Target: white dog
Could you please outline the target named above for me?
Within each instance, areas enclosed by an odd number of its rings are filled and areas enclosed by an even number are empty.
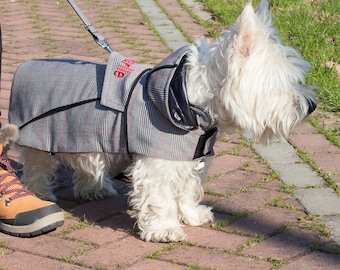
[[[87,199],[100,198],[117,194],[108,175],[109,171],[125,173],[131,181],[130,201],[142,240],[163,242],[184,240],[186,236],[181,228],[183,224],[197,226],[213,220],[211,208],[200,204],[204,193],[201,184],[208,166],[206,162],[212,155],[212,147],[216,137],[216,130],[222,132],[236,128],[242,131],[251,131],[258,142],[267,143],[274,138],[286,138],[292,129],[316,108],[313,87],[305,85],[305,77],[310,66],[293,48],[282,45],[279,35],[273,25],[267,1],[263,0],[255,12],[249,2],[235,23],[221,39],[213,42],[203,39],[176,52],[176,58],[172,56],[163,63],[153,68],[114,54],[107,67],[87,62],[55,60],[32,61],[17,70],[13,83],[10,111],[10,121],[21,128],[18,144],[22,147],[23,180],[30,190],[42,198],[56,200],[50,185],[60,160],[67,162],[74,168],[74,191],[76,196]],[[86,101],[71,97],[70,105],[64,102],[63,97],[74,93],[78,85],[82,90],[78,96],[86,97]],[[107,94],[108,89],[118,84],[126,89]],[[93,111],[100,108],[101,113],[112,115],[113,124],[103,115]],[[134,75],[131,86],[127,87],[127,81],[122,80]],[[89,85],[94,84],[95,94],[88,94]],[[104,132],[109,138],[119,131],[122,135],[109,139],[104,138]],[[92,76],[96,77],[89,83],[82,80]],[[45,91],[37,93],[35,89],[40,87]],[[104,85],[102,91],[97,89],[100,84]],[[87,74],[80,74],[88,66]],[[95,118],[94,123],[88,122],[91,117]],[[160,105],[164,98],[166,105]],[[141,108],[143,101],[146,108]],[[105,127],[99,127],[103,122]]]

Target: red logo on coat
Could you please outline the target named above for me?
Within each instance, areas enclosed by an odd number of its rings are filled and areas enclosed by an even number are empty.
[[[132,73],[134,70],[130,67],[134,64],[137,63],[136,61],[128,59],[124,59],[126,60],[121,61],[121,63],[117,65],[117,69],[114,71],[113,75],[119,78],[123,78],[126,74],[127,73]]]

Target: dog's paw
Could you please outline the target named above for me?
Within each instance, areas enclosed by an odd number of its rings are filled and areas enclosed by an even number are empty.
[[[185,224],[192,226],[197,226],[210,222],[212,222],[214,218],[213,214],[211,210],[213,208],[204,205],[200,205],[194,208],[190,207],[183,207],[181,208],[182,212],[182,222]]]
[[[179,227],[175,227],[177,228],[171,228],[156,230],[148,231],[146,230],[141,232],[140,235],[141,239],[147,241],[168,243],[169,242],[178,242],[182,241],[186,239],[186,235],[183,230]]]

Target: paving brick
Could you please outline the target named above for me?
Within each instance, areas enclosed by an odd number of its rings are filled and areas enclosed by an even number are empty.
[[[330,188],[309,188],[302,190],[298,190],[294,192],[295,197],[302,203],[308,212],[314,215],[320,215],[318,216],[327,215],[340,215],[340,197],[336,194],[334,190]]]
[[[46,269],[53,270],[59,270],[63,269],[72,270],[76,270],[87,269],[76,265],[72,264],[55,260],[49,258],[37,256],[33,254],[29,254],[17,251],[10,254],[2,257],[0,256],[0,269],[21,270],[25,269],[46,270]]]
[[[214,151],[216,156],[223,154],[225,154],[225,152],[230,150],[236,146],[238,145],[236,144],[231,142],[217,141],[214,146]]]
[[[213,204],[213,206],[217,211],[221,211],[225,213],[229,213],[240,214],[246,212],[254,212],[258,211],[262,207],[263,207],[268,203],[278,198],[284,198],[290,195],[284,193],[258,188],[252,188],[232,196],[225,199],[217,199]]]
[[[90,246],[82,242],[77,242],[47,235],[43,235],[38,237],[32,238],[20,238],[2,234],[1,237],[1,242],[2,242],[11,249],[42,256],[62,259],[64,257],[70,257],[78,250],[86,250],[91,248]]]
[[[180,246],[180,247],[167,252],[164,252],[157,257],[164,260],[175,261],[184,264],[188,266],[192,266],[213,269],[224,269],[228,270],[233,269],[237,270],[252,269],[259,269],[263,270],[272,268],[271,264],[265,261],[261,261],[253,259],[247,257],[235,256],[222,251],[218,251],[205,248],[196,247]]]
[[[257,155],[256,158],[253,158],[249,160],[249,161],[243,169],[246,171],[254,172],[260,174],[266,174],[267,176],[269,168],[268,165],[260,161],[259,160]]]
[[[76,239],[89,243],[93,243],[97,245],[103,245],[114,242],[120,239],[125,238],[133,233],[133,221],[128,215],[124,214],[120,214],[113,217],[97,224],[98,225],[91,225],[85,228],[73,231],[65,236],[69,238]]]
[[[312,153],[309,155],[310,157],[313,161],[322,171],[332,175],[333,174],[340,174],[340,166],[339,168],[340,160],[340,152],[336,153],[330,153],[326,154],[322,153]]]
[[[122,195],[118,195],[113,197],[107,198],[103,200],[98,200],[79,205],[74,208],[70,210],[70,213],[76,216],[81,218],[85,215],[89,220],[94,221],[98,221],[108,216],[120,213],[127,209],[127,201],[126,196]]]
[[[339,148],[333,145],[321,134],[294,134],[290,136],[289,140],[292,145],[297,148],[308,153],[340,153],[340,152]],[[318,142],[317,144],[314,142]]]
[[[316,129],[308,122],[304,122],[304,123],[295,128],[295,130],[291,133],[294,134],[314,134],[312,133],[316,134],[318,133]]]
[[[184,231],[188,236],[188,242],[192,243],[197,246],[213,248],[214,249],[221,249],[231,251],[236,251],[238,247],[245,243],[249,240],[249,237],[242,236],[238,235],[215,230],[197,227],[185,227]]]
[[[298,220],[304,213],[300,211],[295,211],[281,208],[277,207],[269,207],[260,211],[255,214],[248,217],[240,220],[234,223],[227,227],[228,229],[236,230],[250,235],[264,235],[268,237],[270,236],[280,229],[287,225],[292,224],[297,222]]]
[[[141,241],[141,240],[134,237],[127,237],[116,242],[101,246],[94,250],[78,256],[75,260],[88,266],[100,268],[100,267],[112,269],[118,269],[129,266],[142,259],[146,256],[154,252],[162,249],[166,244],[146,242]]]
[[[228,155],[224,155],[222,156],[218,156],[213,159],[211,166],[209,169],[208,175],[212,176],[224,174],[235,170],[241,167],[241,166],[249,161],[249,158],[238,156]]]
[[[213,179],[204,185],[205,190],[210,192],[214,192],[219,194],[223,194],[227,195],[234,192],[246,187],[250,187],[255,185],[260,182],[266,178],[266,176],[255,172],[251,172],[240,170],[235,170],[235,171],[225,174],[215,179]]]
[[[248,248],[243,251],[246,255],[256,256],[262,258],[268,258],[283,259],[288,260],[304,254],[310,250],[313,244],[318,243],[318,238],[316,234],[310,231],[303,230],[299,229],[290,229],[292,230],[287,230],[261,242]]]
[[[274,191],[279,191],[277,192],[281,191],[282,187],[283,187],[282,182],[277,179],[273,179],[267,182],[262,183],[260,186],[260,187]]]
[[[283,270],[297,270],[295,269],[304,270],[323,270],[327,269],[331,270],[336,270],[340,269],[340,256],[335,254],[331,254],[319,252],[315,251],[317,252],[312,252],[307,255],[294,260],[286,265],[278,269]]]
[[[79,226],[80,220],[76,217],[71,216],[69,213],[64,211],[64,217],[65,217],[63,226],[58,227],[57,229],[49,233],[48,235],[53,236],[59,236],[63,235],[68,232],[72,231]]]
[[[229,224],[230,223],[234,220],[234,216],[232,215],[215,212],[214,214],[214,218],[213,222],[201,225],[200,227],[204,228],[211,229],[214,227],[220,228],[221,226],[225,226],[225,224]],[[197,228],[196,226],[195,228]]]

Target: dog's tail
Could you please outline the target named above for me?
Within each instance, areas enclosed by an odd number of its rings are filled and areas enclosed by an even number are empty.
[[[0,155],[2,152],[4,147],[8,145],[12,142],[18,141],[17,140],[19,136],[19,131],[17,126],[12,124],[8,124],[1,127],[0,132]]]

